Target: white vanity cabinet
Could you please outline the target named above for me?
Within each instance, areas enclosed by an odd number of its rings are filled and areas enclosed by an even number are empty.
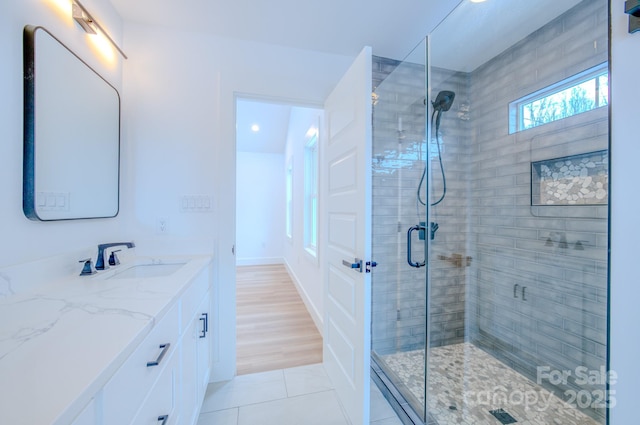
[[[138,411],[152,388],[163,374],[167,364],[179,347],[179,305],[174,305],[164,317],[160,320],[143,341],[104,387],[102,396],[103,400],[104,425],[120,425],[129,424]],[[173,388],[169,387],[164,390],[171,395]]]
[[[198,334],[197,347],[197,381],[196,383],[198,391],[198,406],[200,406],[204,398],[211,374],[212,338],[210,331],[210,324],[212,308],[211,307],[211,291],[206,293],[197,311],[199,315],[198,319],[204,327]]]
[[[199,411],[201,406],[209,379],[211,367],[211,355],[212,339],[210,335],[211,305],[210,289],[206,282],[195,281],[189,291],[185,293],[182,301],[183,309],[183,320],[186,325],[182,338],[182,392],[183,396],[181,408],[182,412],[181,419],[183,424],[190,425],[197,423]]]
[[[1,274],[10,276],[15,293],[0,297],[0,335],[4,335],[0,359],[0,424],[69,425],[195,425],[215,358],[214,354],[217,304],[213,279],[213,258],[209,255],[150,257],[123,254],[121,265],[90,276],[67,275],[67,268],[57,264],[60,260],[76,266],[76,254],[45,261],[37,266],[25,265],[3,269]],[[40,270],[61,269],[54,275]]]
[[[196,425],[200,409],[209,379],[211,368],[212,339],[209,333],[212,307],[210,269],[207,265],[192,279],[183,292],[156,323],[144,339],[70,425]]]
[[[178,352],[174,352],[168,360],[167,358],[167,364],[156,383],[151,389],[146,399],[131,424],[140,425],[168,425],[181,424],[179,407],[177,403],[179,396],[180,362],[180,356]]]

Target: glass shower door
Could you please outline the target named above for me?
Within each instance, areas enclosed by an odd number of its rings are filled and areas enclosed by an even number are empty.
[[[425,107],[426,97],[426,41],[422,41],[402,62],[376,56],[373,60],[373,177],[372,222],[373,258],[379,259],[378,266],[372,276],[372,364],[378,378],[378,386],[386,390],[397,406],[418,422],[425,420],[425,383],[426,309],[427,301],[425,235],[426,208],[418,202],[417,193],[425,168],[427,155]]]
[[[428,283],[427,413],[437,424],[495,424],[528,423],[582,425],[607,424],[607,409],[608,205],[608,2],[604,0],[543,0],[536,5],[546,13],[530,15],[530,2],[463,2],[429,35],[429,117],[434,114],[429,150],[429,220],[439,225],[435,237],[429,244]]]

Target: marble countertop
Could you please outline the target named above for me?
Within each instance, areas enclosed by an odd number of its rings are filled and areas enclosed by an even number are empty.
[[[68,424],[103,386],[180,296],[191,281],[211,260],[211,256],[192,256],[188,258],[174,257],[162,257],[163,262],[187,262],[173,274],[165,277],[122,279],[104,279],[118,270],[114,268],[89,277],[74,276],[34,288],[29,291],[0,299],[0,423],[16,425]],[[158,260],[135,258],[139,264]],[[122,264],[117,268],[124,269],[128,264]]]

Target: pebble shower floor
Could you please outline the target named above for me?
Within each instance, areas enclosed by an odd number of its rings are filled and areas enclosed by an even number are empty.
[[[550,392],[507,366],[484,351],[469,343],[461,343],[432,349],[429,364],[430,381],[428,407],[431,417],[439,425],[497,425],[501,423],[493,412],[503,410],[515,419],[519,425],[603,425],[597,421],[571,406]],[[383,360],[404,386],[419,400],[424,399],[424,349],[382,356]],[[534,393],[538,403],[532,403]],[[531,397],[526,401],[527,393]]]

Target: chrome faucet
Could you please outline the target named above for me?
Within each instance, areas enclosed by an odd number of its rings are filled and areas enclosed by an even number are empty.
[[[117,242],[115,243],[107,243],[98,245],[98,254],[95,267],[96,270],[104,270],[109,267],[105,263],[104,255],[105,249],[110,248],[116,246],[125,246],[129,249],[135,247],[134,242]]]

